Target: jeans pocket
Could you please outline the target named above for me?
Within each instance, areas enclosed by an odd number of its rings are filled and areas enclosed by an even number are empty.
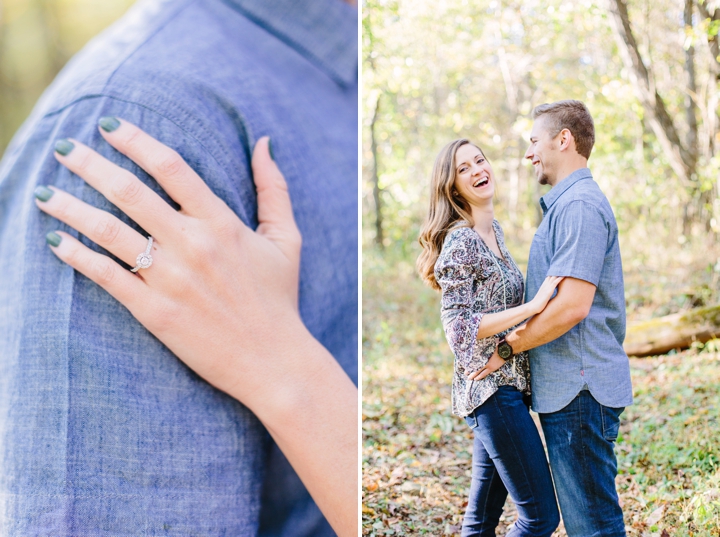
[[[475,429],[477,426],[477,419],[475,415],[474,410],[471,414],[465,417],[465,420],[471,429]]]
[[[603,431],[603,435],[604,439],[610,442],[616,442],[619,433],[620,415],[624,410],[624,407],[616,408],[601,406],[601,410]]]

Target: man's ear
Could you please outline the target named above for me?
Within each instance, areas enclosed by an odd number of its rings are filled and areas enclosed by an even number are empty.
[[[574,146],[574,138],[570,130],[566,128],[561,130],[558,136],[559,143],[559,147],[560,151],[564,151]]]

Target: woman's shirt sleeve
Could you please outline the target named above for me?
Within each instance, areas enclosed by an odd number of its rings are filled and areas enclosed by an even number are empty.
[[[480,282],[478,276],[481,270],[481,263],[478,242],[473,235],[473,231],[467,228],[461,228],[451,232],[446,240],[435,267],[435,277],[442,290],[441,318],[447,340],[456,358],[458,365],[465,369],[471,364],[479,327],[483,313],[476,310],[476,292]]]

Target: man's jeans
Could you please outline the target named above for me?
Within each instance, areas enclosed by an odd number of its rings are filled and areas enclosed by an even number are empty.
[[[508,492],[516,505],[519,515],[514,527],[506,536],[512,537],[529,536],[550,536],[559,524],[559,515],[548,464],[539,434],[524,402],[522,393],[510,386],[500,386],[497,392],[465,418],[474,432],[473,461],[470,495],[462,529],[462,536],[495,536],[495,532]]]
[[[565,527],[569,537],[608,537],[625,536],[625,528],[615,486],[615,478],[617,474],[617,463],[613,447],[618,435],[620,415],[624,409],[606,407],[597,402],[588,390],[582,390],[574,400],[560,411],[540,414],[555,485]]]

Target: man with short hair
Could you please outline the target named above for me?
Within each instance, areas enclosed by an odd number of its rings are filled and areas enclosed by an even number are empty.
[[[623,279],[617,225],[610,205],[586,166],[594,143],[594,124],[588,109],[581,101],[568,100],[537,106],[533,112],[534,123],[525,157],[532,162],[538,182],[553,187],[540,201],[544,216],[532,243],[528,266],[526,297],[533,298],[546,276],[563,276],[556,295],[544,311],[499,341],[499,355],[508,360],[516,352],[529,351],[532,377],[532,407],[540,416],[565,528],[570,537],[625,536],[625,529],[614,481],[617,474],[617,463],[613,448],[618,434],[620,413],[633,402],[628,358],[622,347],[626,322]]]

